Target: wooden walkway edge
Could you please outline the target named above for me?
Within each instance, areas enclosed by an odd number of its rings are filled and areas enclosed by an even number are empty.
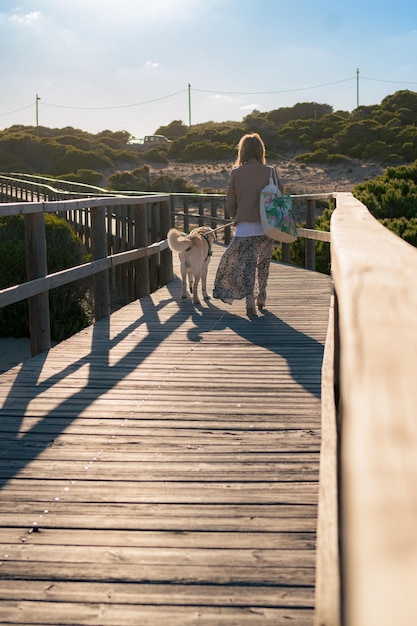
[[[312,626],[314,619],[315,556],[320,440],[320,396],[321,368],[330,301],[330,277],[279,263],[271,264],[267,312],[251,322],[244,315],[244,301],[229,306],[213,299],[196,307],[181,298],[178,278],[162,289],[123,308],[66,341],[0,375],[0,624],[149,626],[294,624]],[[215,245],[209,272],[209,291],[223,246]]]

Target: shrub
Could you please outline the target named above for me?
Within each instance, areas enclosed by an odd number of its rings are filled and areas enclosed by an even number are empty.
[[[65,174],[69,171],[75,171],[79,169],[104,169],[112,167],[112,162],[109,157],[100,155],[92,151],[84,151],[70,146],[61,157],[56,160],[51,170],[52,173],[59,175]]]
[[[148,166],[145,165],[130,172],[119,172],[113,175],[108,178],[108,188],[112,190],[123,191],[149,191],[151,188],[150,175]]]
[[[179,177],[171,177],[167,175],[161,175],[153,178],[151,189],[158,192],[177,193],[199,193],[198,188],[188,183],[186,179]]]
[[[186,179],[179,177],[172,177],[164,174],[151,178],[149,169],[146,165],[131,172],[121,172],[109,177],[108,182],[109,189],[121,191],[151,191],[173,193],[197,193],[200,191],[194,186],[189,184]]]
[[[82,281],[50,290],[51,337],[55,341],[61,341],[90,324],[92,320],[92,315],[85,302],[86,283]],[[0,288],[3,289],[27,281],[26,269],[24,233],[24,220],[22,216],[0,217]],[[45,223],[48,272],[52,273],[82,263],[84,259],[83,247],[80,240],[66,221],[52,214],[45,214]],[[0,309],[0,337],[29,337],[28,306],[26,300]]]
[[[96,171],[88,169],[80,169],[75,172],[64,175],[66,179],[73,182],[77,182],[89,185],[100,186],[104,184],[104,179],[102,174]]]
[[[185,146],[181,155],[181,160],[185,162],[199,160],[219,160],[231,158],[233,157],[235,151],[235,147],[225,143],[221,143],[217,141],[212,141],[205,139],[206,140],[191,143]]]
[[[147,151],[142,155],[144,159],[145,160],[150,162],[167,164],[168,162],[168,158],[167,158],[165,153],[155,148],[152,149]]]
[[[312,152],[304,153],[299,155],[295,157],[295,160],[300,161],[304,163],[328,163],[329,153],[325,149],[321,148]]]
[[[294,159],[303,163],[325,163],[330,165],[332,164],[347,163],[351,163],[351,158],[337,153],[330,153],[324,148],[318,148],[313,152],[305,153],[298,155]]]
[[[404,217],[399,218],[391,219],[384,219],[380,222],[386,227],[411,245],[417,248],[417,218],[408,219]]]
[[[410,219],[416,216],[417,208],[417,186],[416,182],[417,176],[417,161],[410,166],[388,167],[384,175],[356,186],[353,191],[354,195],[362,202],[364,203],[374,216],[378,219],[404,217]]]

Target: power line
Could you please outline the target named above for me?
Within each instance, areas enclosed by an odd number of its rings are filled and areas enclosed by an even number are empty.
[[[352,77],[344,79],[314,86],[274,91],[252,92],[245,92],[223,91],[215,90],[193,89],[193,91],[203,92],[208,93],[227,94],[232,95],[263,95],[285,93],[295,92],[300,91],[314,89],[333,85],[354,80],[355,77]]]
[[[417,84],[417,81],[396,81],[381,79],[367,77],[361,76],[361,79],[373,81],[388,83],[399,84]]]
[[[168,95],[142,102],[130,104],[113,106],[95,107],[85,107],[62,105],[54,104],[43,102],[43,105],[46,106],[58,108],[72,109],[81,110],[108,110],[126,108],[139,106],[159,101],[173,97],[187,91],[186,89]]]
[[[34,106],[35,105],[32,104],[25,106],[16,110],[4,113],[0,113],[0,116],[4,116],[13,114],[19,112],[24,111],[22,110],[28,109]]]

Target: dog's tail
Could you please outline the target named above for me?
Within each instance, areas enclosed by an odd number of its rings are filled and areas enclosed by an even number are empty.
[[[175,228],[173,228],[168,231],[167,238],[169,247],[171,250],[179,252],[187,250],[192,246],[192,240]]]

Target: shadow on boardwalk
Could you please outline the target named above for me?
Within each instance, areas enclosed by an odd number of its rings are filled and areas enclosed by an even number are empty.
[[[211,301],[195,308],[190,301],[180,302],[180,307],[176,306],[179,290],[179,280],[174,280],[166,287],[169,296],[159,300],[155,294],[140,300],[142,313],[136,320],[135,315],[137,303],[131,304],[133,321],[112,335],[111,330],[112,318],[105,318],[93,326],[49,351],[23,362],[21,366],[2,375],[3,389],[7,389],[6,381],[10,380],[11,384],[3,401],[0,429],[2,433],[0,485],[3,485],[56,440],[57,436],[61,433],[96,400],[127,377],[171,336],[178,332],[187,323],[184,341],[195,343],[208,338],[214,331],[219,332],[229,329],[250,344],[263,348],[285,359],[295,381],[317,398],[320,393],[320,366],[323,350],[322,344],[304,333],[298,331],[269,311],[253,321],[230,312],[225,304],[222,309]],[[74,387],[73,392],[61,401],[57,401],[27,432],[21,432],[22,423],[26,415],[31,416],[31,404],[52,390],[69,382],[79,371],[87,369],[89,373],[80,388]],[[80,357],[74,359],[65,357],[66,347],[75,341],[78,346],[85,336],[90,349],[80,348]],[[110,352],[127,340],[131,342],[131,348],[114,366],[110,361]],[[54,356],[58,360],[53,373],[42,377],[45,366]],[[175,305],[174,310],[170,315],[170,305]],[[136,333],[140,340],[133,340]]]
[[[252,321],[217,306],[210,301],[208,305],[194,307],[189,301],[185,302],[166,319],[160,319],[160,313],[177,299],[179,281],[174,280],[167,287],[172,297],[157,301],[153,295],[141,299],[142,315],[111,337],[110,318],[103,319],[86,332],[92,332],[91,350],[65,365],[55,373],[40,380],[40,376],[53,351],[45,352],[21,364],[3,403],[0,428],[2,432],[1,457],[8,460],[9,472],[4,467],[0,480],[0,485],[4,484],[23,467],[47,447],[92,403],[103,394],[103,388],[99,381],[105,379],[108,385],[106,391],[127,376],[153,353],[170,335],[175,333],[188,321],[192,322],[187,331],[187,340],[196,343],[214,331],[220,332],[228,328],[248,342],[279,355],[287,361],[294,380],[315,396],[319,396],[319,378],[323,347],[319,342],[296,330],[273,314],[269,312]],[[52,408],[27,432],[19,435],[25,414],[30,414],[30,405],[34,400],[67,380],[88,365],[88,377],[82,386]],[[118,344],[135,334],[141,328],[146,328],[147,332],[115,366],[110,365],[109,353]],[[60,345],[61,354],[65,352],[65,344],[74,338]],[[316,375],[311,377],[311,368],[315,369]],[[11,373],[2,375],[8,379]]]

